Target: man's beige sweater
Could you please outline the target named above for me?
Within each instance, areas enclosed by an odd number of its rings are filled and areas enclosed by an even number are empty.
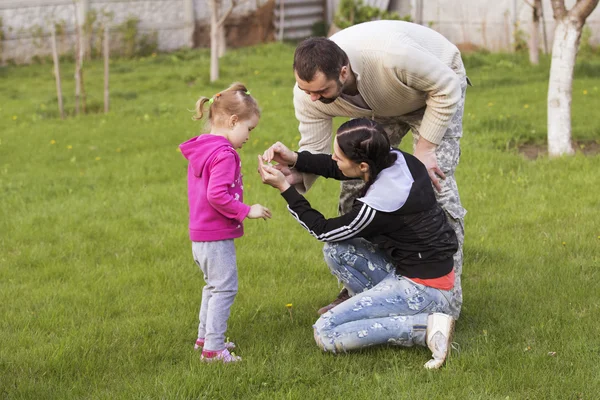
[[[442,35],[431,29],[420,25],[402,21],[374,21],[353,26],[337,33],[330,38],[348,54],[352,71],[356,74],[358,91],[371,110],[358,107],[339,97],[331,105],[311,100],[309,95],[294,86],[294,106],[301,136],[299,149],[317,153],[331,152],[332,118],[337,116],[354,118],[365,117],[374,119],[401,116],[426,106],[419,134],[432,143],[439,144],[456,110],[461,97],[461,80],[466,77],[459,50]],[[314,183],[314,178],[305,176],[304,185],[306,190]]]

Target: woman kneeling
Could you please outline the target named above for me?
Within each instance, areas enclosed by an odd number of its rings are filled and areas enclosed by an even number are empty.
[[[316,343],[325,351],[340,352],[386,343],[405,346],[420,345],[430,347],[434,358],[424,365],[431,369],[441,367],[449,353],[456,316],[452,290],[454,283],[453,256],[458,247],[457,238],[436,200],[426,167],[412,155],[390,147],[389,139],[381,126],[371,120],[363,118],[348,121],[338,129],[334,143],[334,154],[295,153],[279,142],[271,146],[259,159],[259,170],[263,182],[280,190],[293,217],[317,239],[326,243],[324,249],[325,259],[333,274],[343,283],[350,297],[323,314],[313,327]],[[335,218],[325,218],[290,184],[282,172],[288,165],[298,171],[340,180],[361,179],[366,183],[362,197],[355,199],[351,212]],[[273,161],[280,163],[276,168],[264,163]]]

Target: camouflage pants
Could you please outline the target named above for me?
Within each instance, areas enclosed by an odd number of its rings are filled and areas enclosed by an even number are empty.
[[[462,122],[467,81],[465,79],[461,86],[462,94],[460,103],[443,138],[436,150],[438,166],[446,176],[445,180],[439,179],[443,190],[439,192],[434,189],[438,202],[444,210],[450,224],[455,231],[458,239],[459,248],[454,257],[455,269],[454,304],[452,305],[456,314],[459,315],[462,304],[462,294],[461,279],[463,259],[464,225],[464,217],[467,211],[462,207],[454,174],[460,158],[460,139],[462,135]],[[376,119],[376,121],[383,125],[389,137],[393,147],[397,147],[410,129],[413,136],[413,150],[419,138],[419,130],[424,112],[424,108],[409,114],[397,117],[385,119]],[[359,181],[343,181],[341,187],[339,213],[344,214],[351,210],[354,199],[358,197],[363,187],[363,183]]]

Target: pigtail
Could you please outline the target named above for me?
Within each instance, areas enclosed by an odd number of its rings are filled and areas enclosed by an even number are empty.
[[[208,114],[209,112],[208,118],[210,119],[211,117],[210,112],[211,106],[210,99],[206,97],[201,97],[196,103],[195,108],[195,110],[196,114],[191,118],[194,120],[198,120],[202,119],[205,111],[204,110],[204,106],[208,101],[209,103],[207,108]]]

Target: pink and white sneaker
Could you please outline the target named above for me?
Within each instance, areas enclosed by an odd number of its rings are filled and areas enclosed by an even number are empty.
[[[194,348],[194,350],[200,350],[204,347],[205,339],[203,338],[198,338],[195,343]],[[235,343],[231,342],[225,342],[225,348],[229,350],[233,349],[236,347]]]
[[[219,351],[209,351],[203,350],[200,359],[205,362],[216,362],[231,363],[241,361],[242,359],[241,357],[231,354],[227,348]]]

